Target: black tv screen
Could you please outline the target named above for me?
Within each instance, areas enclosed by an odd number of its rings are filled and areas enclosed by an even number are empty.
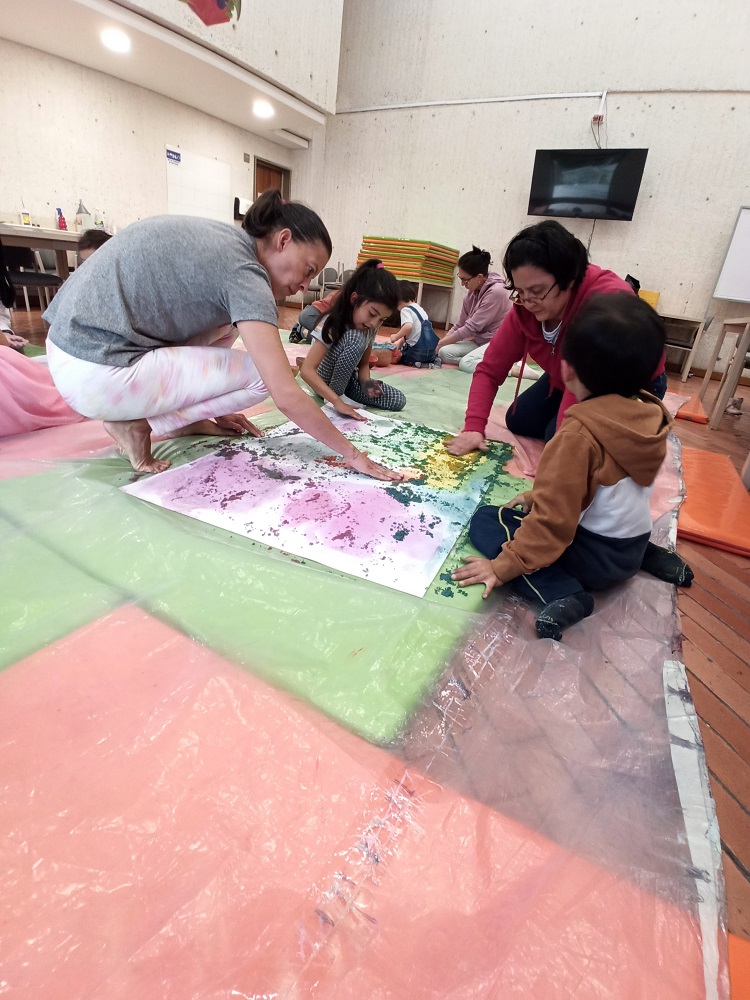
[[[631,221],[635,207],[648,151],[644,148],[627,149],[599,149],[587,150],[573,149],[537,150],[535,160],[529,200],[528,215]]]

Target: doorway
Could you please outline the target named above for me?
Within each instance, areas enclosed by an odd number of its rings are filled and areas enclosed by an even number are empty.
[[[279,189],[285,199],[289,199],[291,171],[255,157],[255,189],[254,198],[268,190]]]

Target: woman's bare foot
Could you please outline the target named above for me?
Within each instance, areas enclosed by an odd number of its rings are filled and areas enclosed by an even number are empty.
[[[217,417],[216,420],[208,419],[199,420],[169,433],[168,437],[191,436],[220,436],[249,434],[255,437],[262,437],[264,432],[250,422],[242,413],[232,413]]]
[[[127,421],[104,421],[103,425],[105,430],[114,440],[122,452],[128,457],[135,471],[140,472],[157,473],[165,470],[171,465],[169,461],[155,459],[151,452],[151,427],[146,419]]]
[[[227,429],[221,429],[214,420],[208,419],[203,419],[192,423],[181,428],[169,432],[168,437],[173,438],[184,436],[227,436],[228,433],[233,433]]]

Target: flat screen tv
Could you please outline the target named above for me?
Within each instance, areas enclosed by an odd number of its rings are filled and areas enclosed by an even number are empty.
[[[537,150],[535,160],[529,199],[528,215],[630,221],[633,215],[648,151],[644,148],[625,149],[571,149]]]

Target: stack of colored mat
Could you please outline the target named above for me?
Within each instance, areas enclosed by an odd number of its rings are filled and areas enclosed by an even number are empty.
[[[458,250],[428,241],[401,240],[393,238],[365,236],[357,260],[357,265],[370,258],[377,258],[383,261],[384,265],[400,278],[451,286],[453,282],[453,276],[458,257]]]

